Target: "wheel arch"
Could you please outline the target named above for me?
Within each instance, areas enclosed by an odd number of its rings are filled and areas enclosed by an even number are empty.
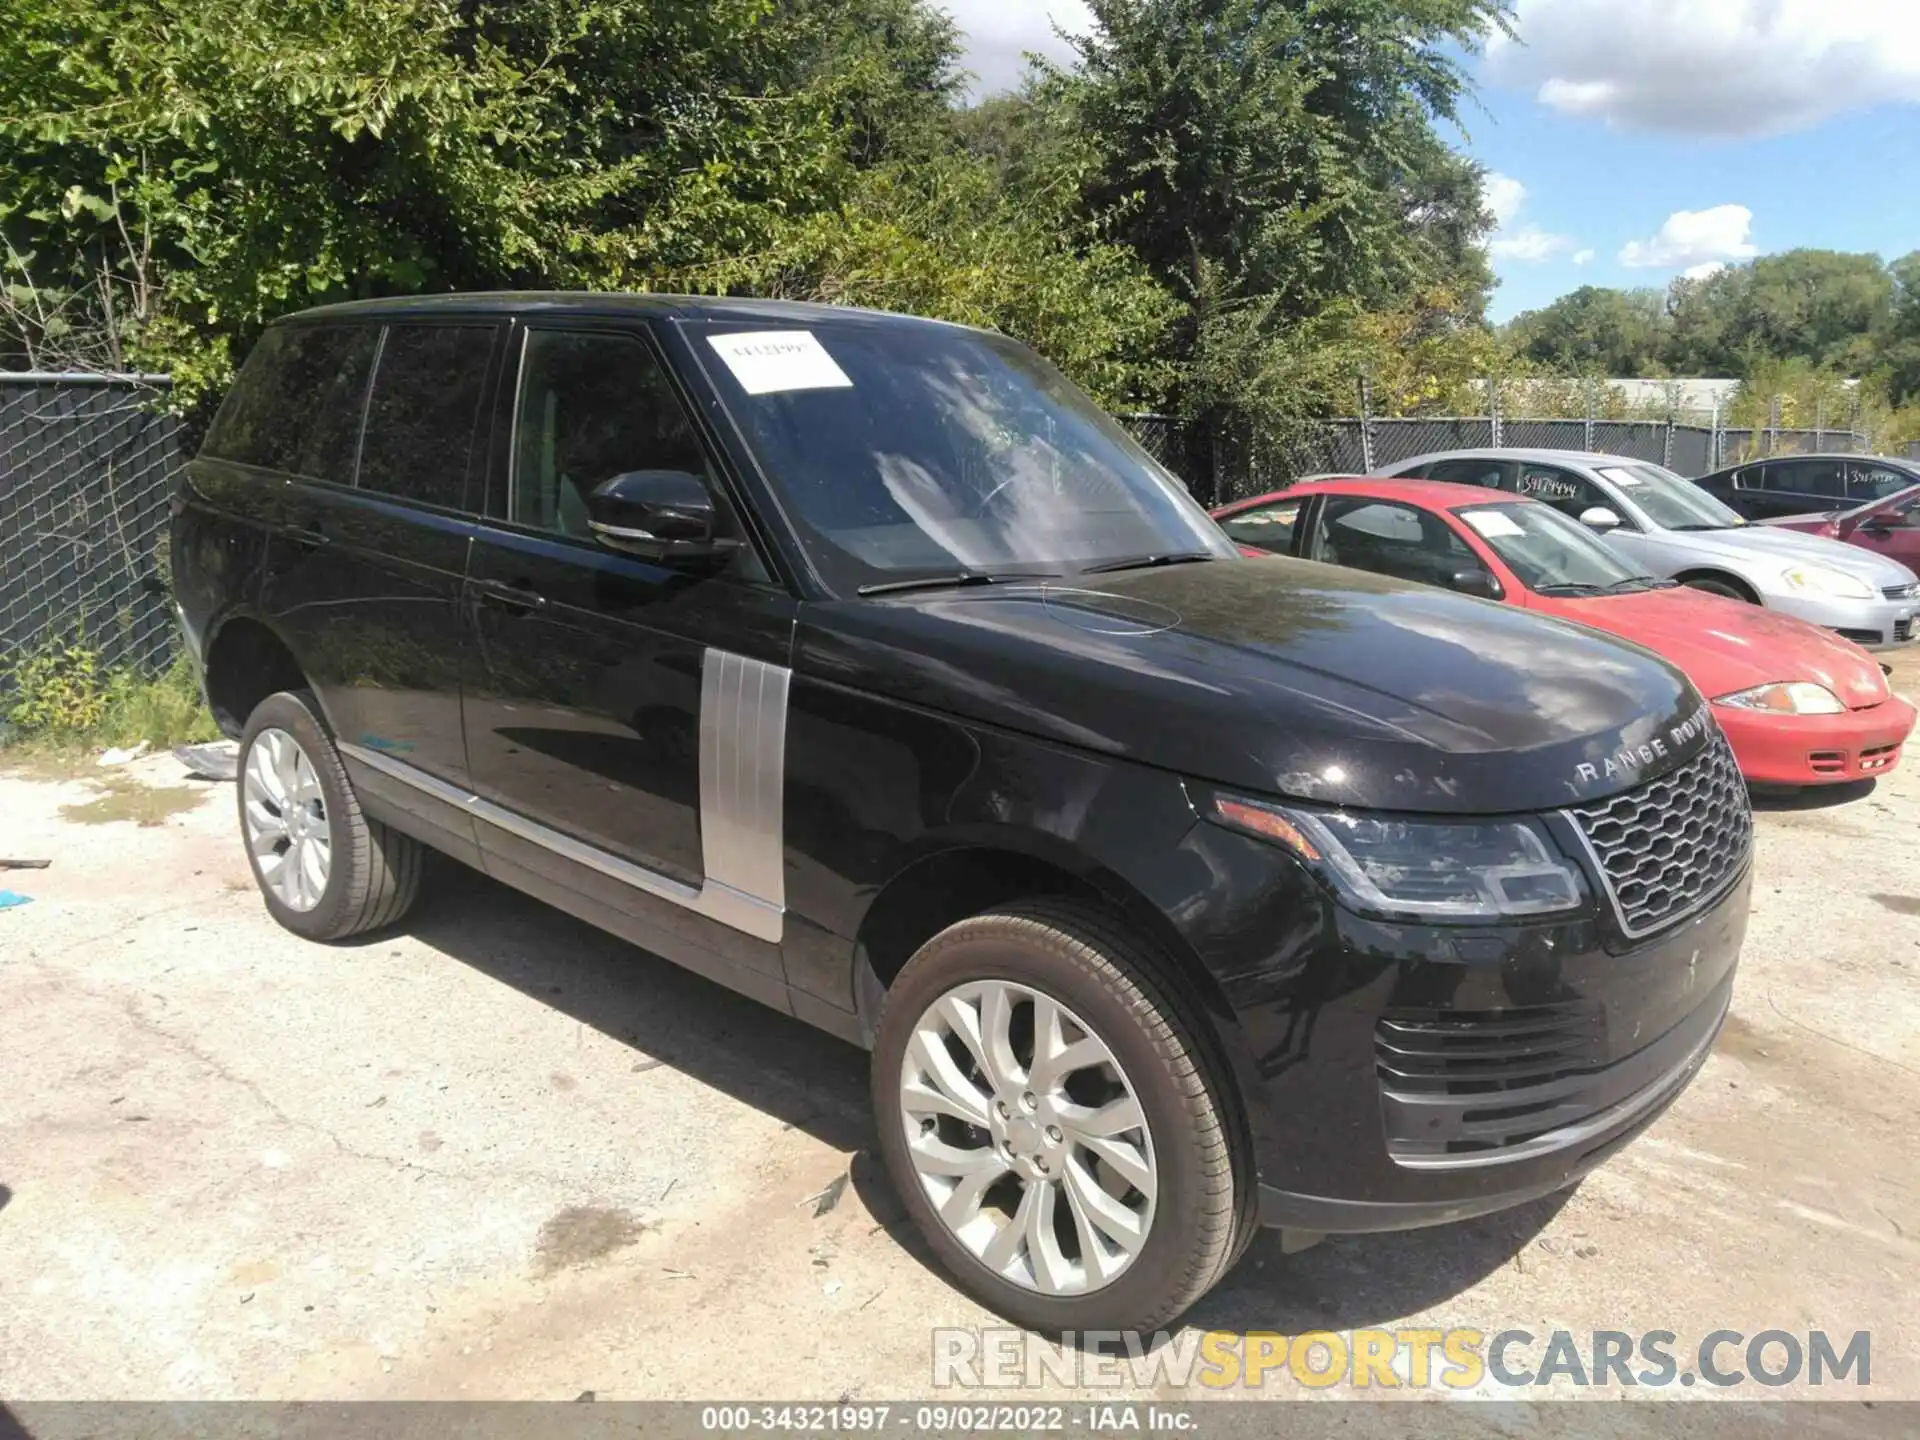
[[[992,908],[1022,900],[1054,898],[1073,899],[1104,912],[1144,940],[1164,983],[1176,989],[1192,1011],[1225,1074],[1244,1078],[1245,1068],[1232,1040],[1232,1009],[1221,985],[1166,916],[1124,877],[1049,835],[1010,829],[993,833],[957,836],[915,855],[882,886],[861,921],[854,949],[854,996],[861,1038],[870,1047],[888,986],[920,946],[953,923]]]
[[[1736,591],[1751,604],[1763,604],[1758,590],[1752,583],[1733,571],[1707,566],[1694,566],[1674,573],[1671,578],[1686,586],[1700,580],[1712,581],[1726,586]]]
[[[269,695],[285,690],[309,689],[308,675],[289,644],[273,626],[253,613],[237,612],[225,618],[207,640],[202,679],[208,706],[221,732],[231,738],[238,738],[254,708]]]

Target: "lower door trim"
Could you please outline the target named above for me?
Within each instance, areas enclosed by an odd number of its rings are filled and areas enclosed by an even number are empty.
[[[784,929],[784,907],[709,876],[700,887],[692,887],[565,834],[381,752],[349,743],[338,743],[341,753],[355,762],[416,789],[519,838],[647,894],[660,898],[769,943],[780,943]]]

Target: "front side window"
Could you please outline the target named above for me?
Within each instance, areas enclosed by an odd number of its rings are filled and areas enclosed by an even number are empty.
[[[1737,528],[1747,524],[1739,515],[1707,491],[1662,466],[1640,461],[1624,461],[1600,466],[1595,473],[1616,487],[1627,503],[1658,528],[1679,531],[1702,531]]]
[[[1298,518],[1304,502],[1296,500],[1260,506],[1236,513],[1221,520],[1221,528],[1236,543],[1278,554],[1290,554]]]
[[[1847,481],[1847,497],[1860,505],[1888,498],[1915,485],[1915,476],[1884,466],[1857,462],[1850,466]]]
[[[1237,559],[1237,551],[1202,509],[1119,427],[1048,363],[1016,342],[955,326],[846,319],[775,330],[749,330],[719,322],[685,322],[684,332],[732,415],[801,544],[830,587],[843,594],[871,585],[958,574],[1049,575],[1175,554]]]
[[[511,519],[520,524],[573,537],[589,538],[587,499],[597,487],[616,476],[642,470],[689,471],[712,485],[695,431],[659,362],[643,341],[634,335],[533,329],[526,333],[517,405]]]
[[[1596,508],[1614,508],[1611,498],[1589,479],[1560,467],[1529,463],[1521,466],[1516,489],[1522,496],[1542,502],[1575,519],[1587,511]]]
[[[481,409],[496,327],[475,325],[406,325],[391,325],[380,350],[369,400],[357,485],[380,494],[448,509],[464,509],[467,471]]]
[[[1460,571],[1484,569],[1480,560],[1443,519],[1405,504],[1351,496],[1328,496],[1324,502],[1309,545],[1308,558],[1437,586],[1449,586]]]
[[[307,478],[351,484],[366,386],[380,335],[379,325],[282,325],[267,329],[250,354],[202,449],[208,456]]]
[[[1644,569],[1596,538],[1588,529],[1549,506],[1521,502],[1457,510],[1460,519],[1474,530],[1527,588],[1546,594],[1572,594],[1647,588],[1660,583]]]

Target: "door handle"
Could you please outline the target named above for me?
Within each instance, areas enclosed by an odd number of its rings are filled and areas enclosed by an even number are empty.
[[[481,580],[472,582],[478,599],[481,603],[493,605],[517,613],[526,613],[542,609],[547,603],[546,598],[533,590],[530,582],[523,580],[508,582]]]

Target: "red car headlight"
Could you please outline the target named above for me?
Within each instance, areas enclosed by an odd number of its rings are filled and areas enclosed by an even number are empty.
[[[1811,682],[1777,682],[1719,697],[1714,703],[1759,712],[1788,715],[1829,715],[1846,713],[1846,707],[1834,694],[1822,686]]]

